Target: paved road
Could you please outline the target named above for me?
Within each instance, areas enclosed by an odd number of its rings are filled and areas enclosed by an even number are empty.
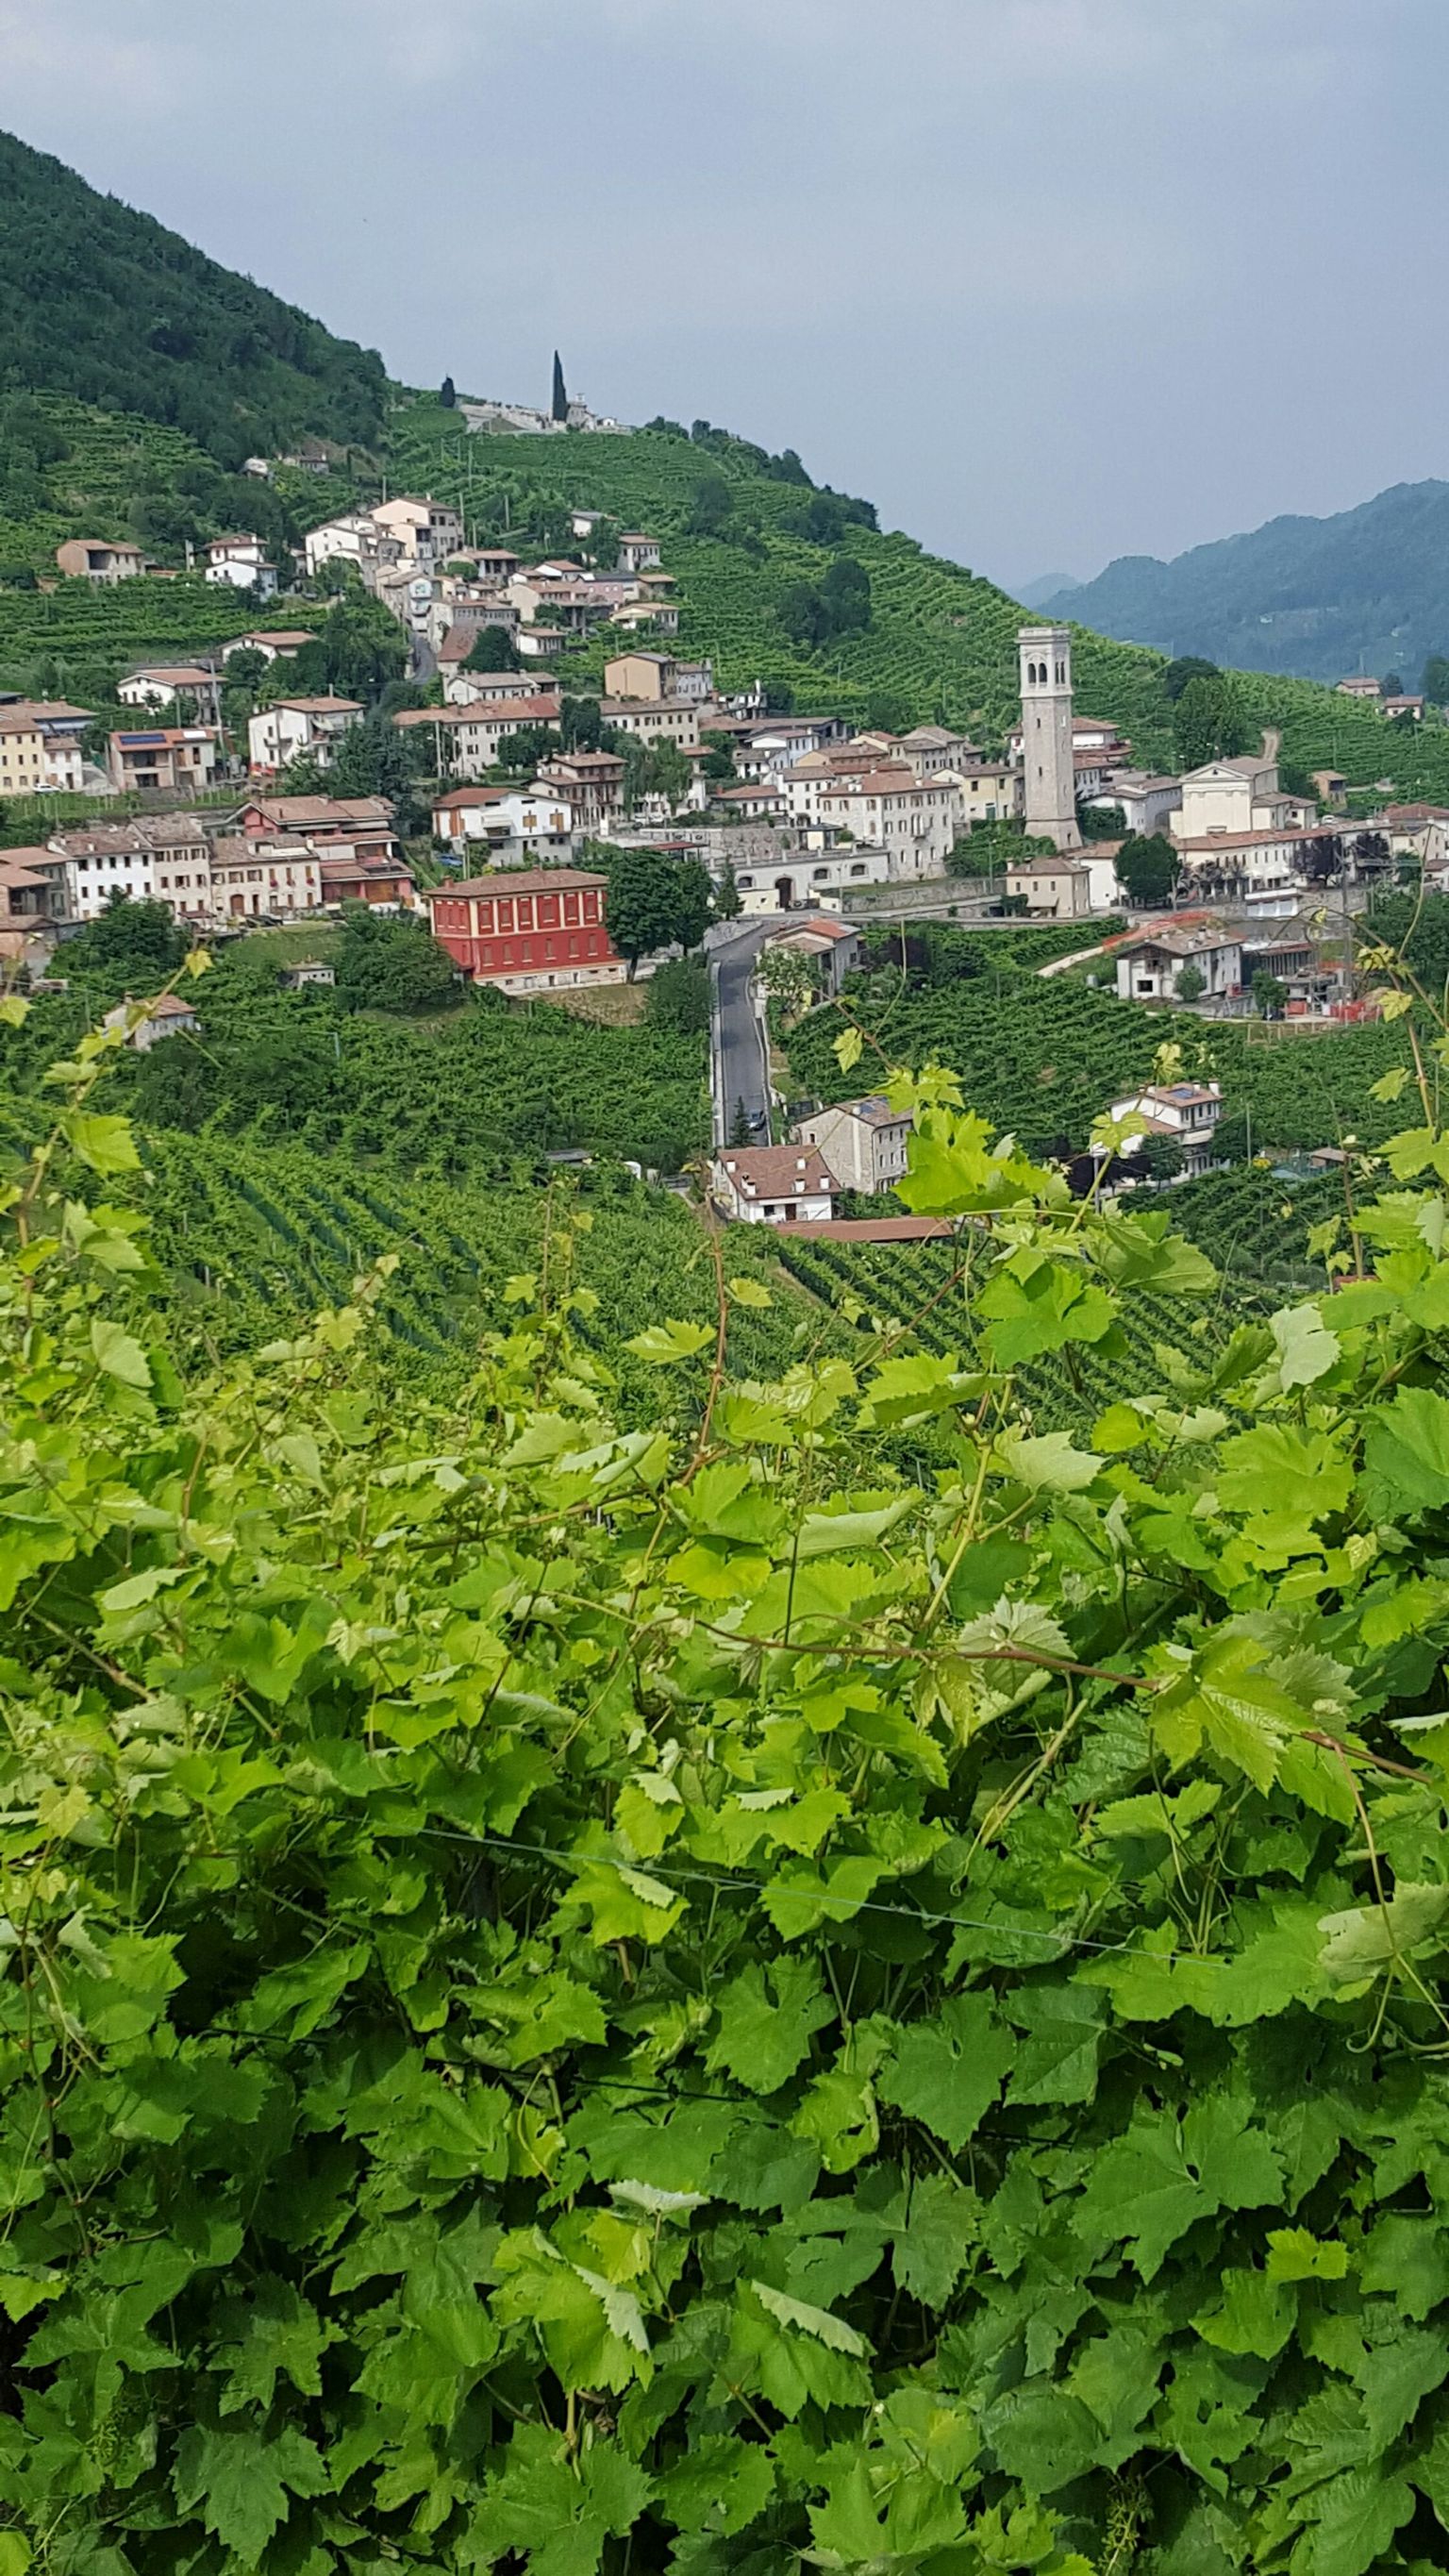
[[[757,952],[769,930],[778,926],[778,916],[770,915],[737,930],[712,948],[713,1015],[712,1020],[711,1066],[715,1143],[727,1142],[741,1098],[748,1114],[764,1118],[755,1141],[768,1142],[769,1089],[767,1056],[760,1024],[751,1004],[749,988]]]
[[[417,629],[409,629],[411,645],[410,664],[410,676],[416,681],[425,683],[433,677],[437,669],[436,656],[426,636]]]

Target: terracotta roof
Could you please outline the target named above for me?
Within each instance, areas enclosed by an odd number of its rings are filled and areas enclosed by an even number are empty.
[[[456,788],[433,799],[432,811],[459,810],[498,802],[512,791],[500,785],[487,786],[471,785]]]
[[[245,636],[232,639],[232,644],[221,649],[228,651],[238,646],[256,644],[269,645],[278,649],[297,647],[314,639],[314,631],[309,629],[288,630],[248,630]]]
[[[363,712],[361,702],[325,694],[317,696],[296,696],[274,701],[272,705],[303,713]]]
[[[570,891],[607,886],[608,880],[602,873],[561,867],[529,870],[498,870],[485,872],[474,878],[428,890],[429,904],[452,898],[546,891]]]
[[[946,1220],[904,1215],[883,1218],[815,1220],[799,1222],[791,1229],[796,1235],[810,1238],[865,1242],[922,1241],[954,1238],[957,1227]]]
[[[509,700],[472,700],[460,705],[401,710],[393,719],[394,726],[407,728],[427,723],[458,726],[503,724],[517,726],[557,719],[561,705],[556,694],[534,694]]]
[[[255,810],[283,825],[332,824],[339,826],[372,827],[391,824],[391,809],[386,800],[376,797],[338,800],[322,796],[280,796],[259,795],[245,799],[238,811]]]
[[[741,1199],[790,1199],[808,1195],[835,1194],[841,1187],[815,1147],[788,1145],[716,1150],[715,1167],[725,1175]]]
[[[867,771],[851,782],[823,789],[822,799],[866,796],[879,797],[890,795],[919,795],[936,792],[931,783],[920,784],[910,770],[902,767]]]
[[[124,675],[122,685],[129,681],[148,679],[176,686],[211,686],[216,675],[198,665],[165,666],[143,663]]]

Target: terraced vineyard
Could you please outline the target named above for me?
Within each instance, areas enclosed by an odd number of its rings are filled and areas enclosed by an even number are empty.
[[[1001,986],[983,976],[938,986],[917,983],[902,993],[884,978],[801,1021],[789,1036],[789,1055],[796,1096],[835,1100],[852,1096],[884,1070],[875,1043],[848,1075],[840,1070],[833,1043],[853,1016],[874,1037],[889,1063],[943,1062],[960,1075],[966,1105],[1017,1136],[1034,1152],[1085,1147],[1092,1124],[1116,1096],[1154,1078],[1155,1059],[1165,1042],[1181,1044],[1184,1071],[1221,1081],[1229,1113],[1250,1110],[1254,1138],[1263,1145],[1316,1147],[1335,1144],[1349,1128],[1369,1144],[1403,1124],[1397,1105],[1368,1100],[1368,1086],[1390,1067],[1406,1063],[1408,1048],[1400,1025],[1373,1024],[1324,1036],[1272,1030],[1259,1023],[1208,1026],[1182,1015],[1149,1014],[1065,976],[1048,981],[1019,976]]]
[[[468,1371],[480,1334],[507,1330],[537,1298],[556,1306],[574,1288],[587,1292],[573,1320],[580,1337],[619,1377],[625,1405],[637,1419],[671,1399],[671,1378],[623,1348],[632,1334],[670,1317],[712,1325],[717,1315],[716,1273],[704,1234],[690,1209],[669,1195],[635,1188],[616,1197],[582,1195],[570,1176],[544,1190],[503,1190],[420,1182],[293,1147],[230,1145],[220,1154],[214,1141],[165,1134],[147,1144],[154,1182],[146,1197],[175,1320],[191,1343],[223,1353],[251,1349],[299,1327],[322,1306],[346,1303],[357,1275],[388,1253],[399,1259],[378,1306],[402,1378],[442,1390]],[[823,1336],[819,1311],[791,1294],[768,1249],[737,1230],[729,1241],[727,1269],[770,1290],[768,1307],[731,1307],[730,1361],[736,1372],[772,1378]],[[525,1278],[538,1284],[511,1300],[508,1283]]]

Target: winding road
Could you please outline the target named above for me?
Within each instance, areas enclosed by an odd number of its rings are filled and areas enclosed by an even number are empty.
[[[711,940],[711,1078],[714,1142],[726,1143],[741,1100],[747,1115],[762,1122],[752,1133],[754,1141],[769,1142],[770,1091],[767,1052],[763,1029],[752,1005],[750,987],[758,951],[771,930],[779,928],[779,915],[772,914],[722,926]]]

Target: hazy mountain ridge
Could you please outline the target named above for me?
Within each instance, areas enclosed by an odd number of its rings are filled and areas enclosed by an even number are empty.
[[[1413,687],[1429,653],[1443,651],[1449,639],[1449,482],[1435,480],[1394,486],[1354,509],[1323,518],[1283,515],[1254,531],[1198,546],[1167,562],[1151,556],[1120,556],[1090,583],[1057,593],[1046,605],[1052,613],[1170,653],[1197,653],[1240,667],[1331,681],[1353,671],[1397,672]]]

